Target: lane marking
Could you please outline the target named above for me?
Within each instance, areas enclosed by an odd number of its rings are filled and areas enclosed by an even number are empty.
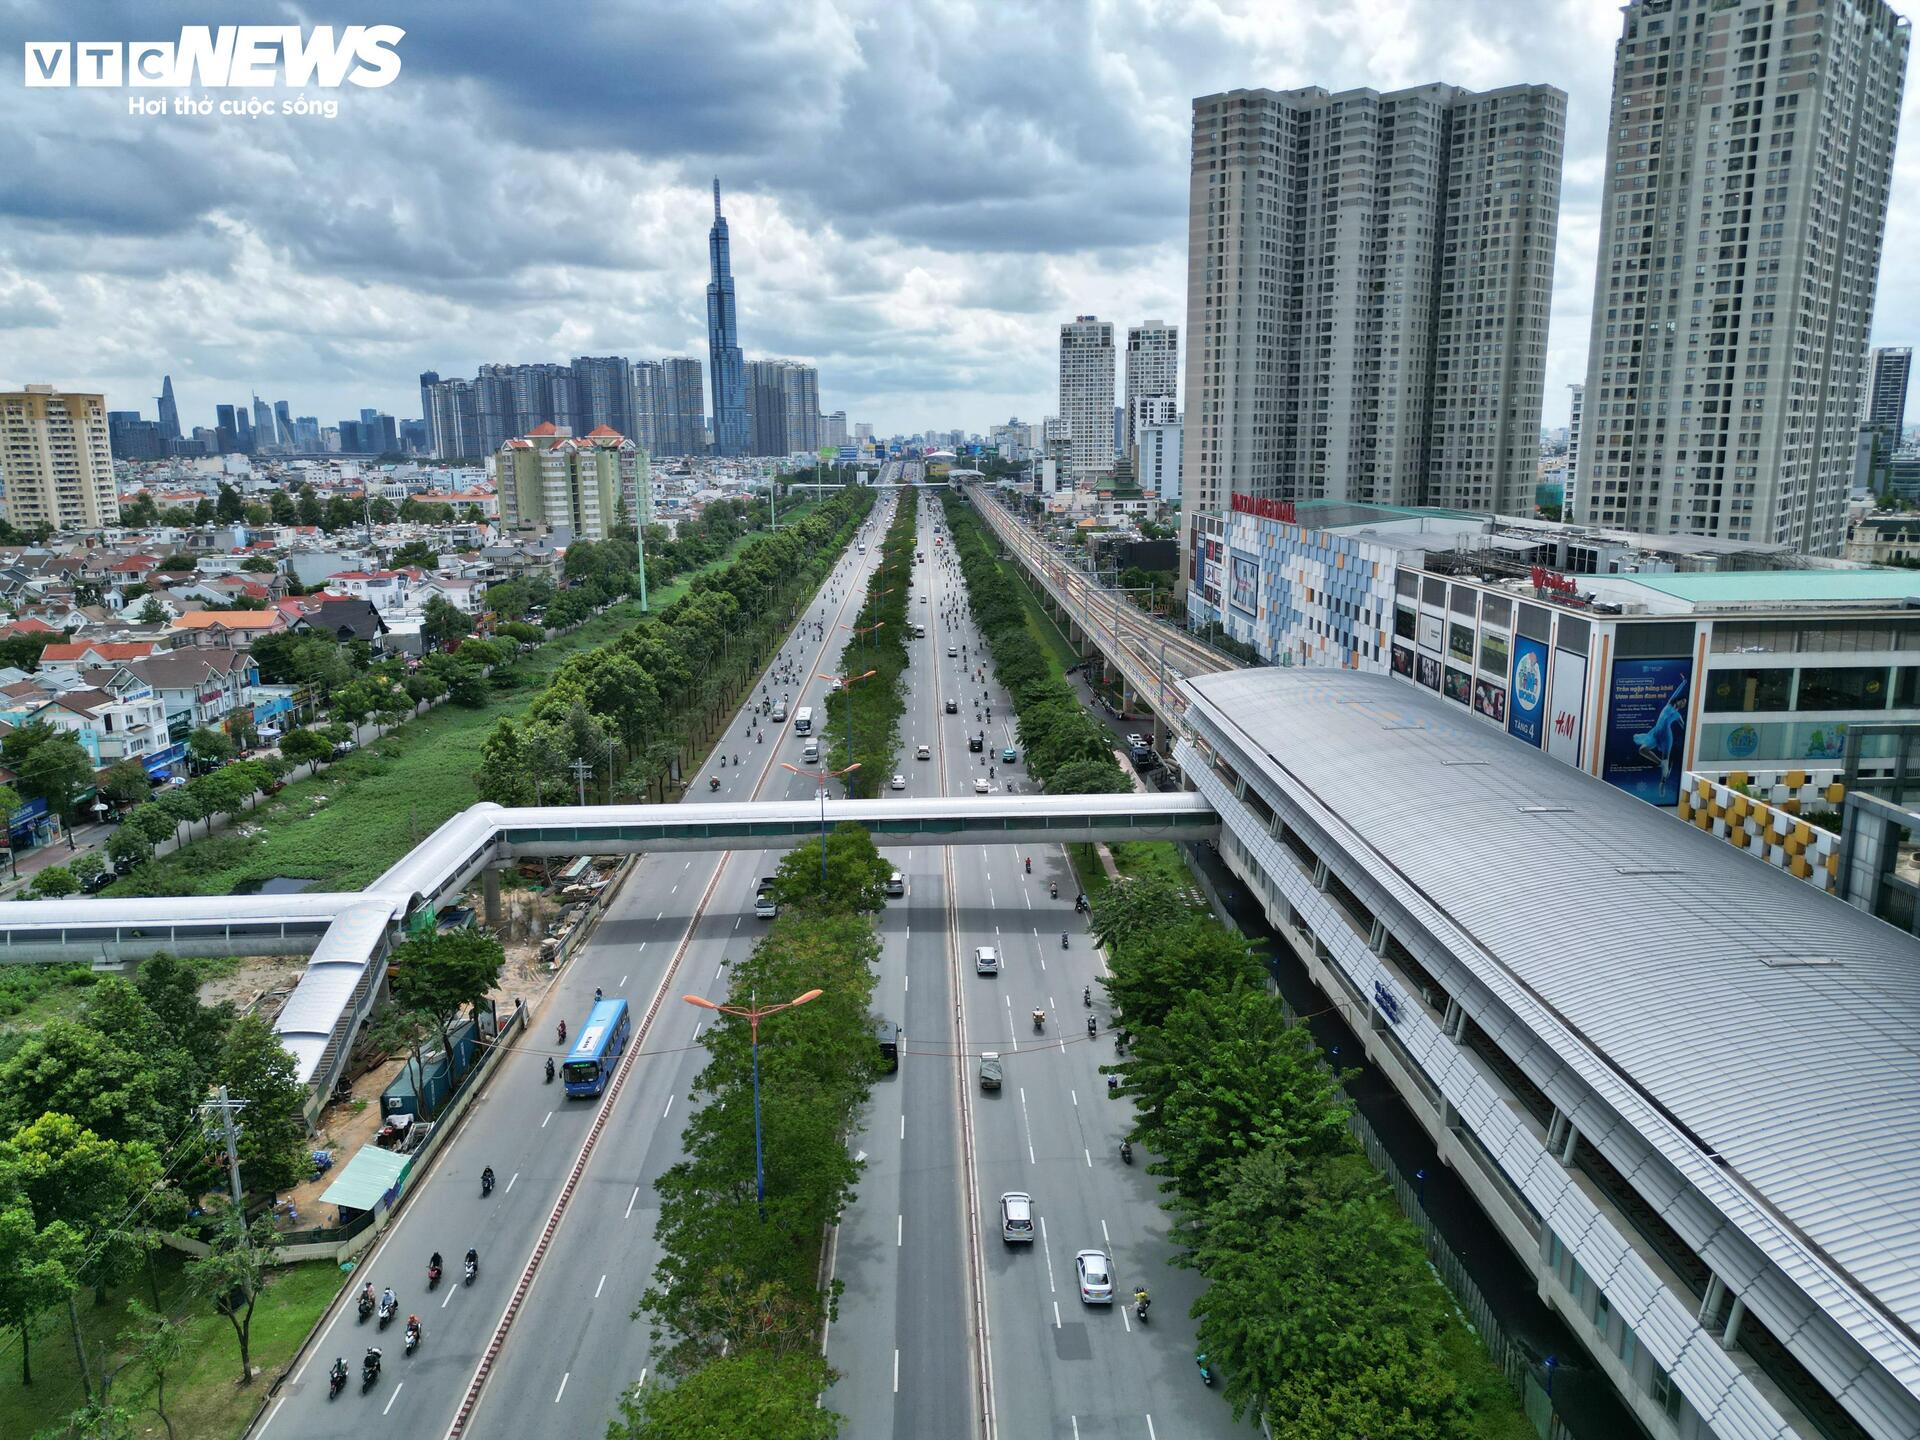
[[[401,1381],[396,1387],[386,1406],[382,1410],[383,1417],[390,1412],[400,1393],[404,1386],[405,1382]]]
[[[607,1277],[604,1273],[600,1278],[599,1282],[594,1293],[594,1298],[598,1299],[602,1292]]]
[[[556,1112],[548,1112],[547,1116],[543,1119],[541,1127],[542,1129],[546,1128]]]
[[[899,1350],[895,1347],[893,1359],[893,1390],[894,1394],[899,1394]]]
[[[675,1096],[671,1095],[663,1111],[662,1116],[663,1121],[666,1118],[671,1109]]]
[[[630,1218],[635,1204],[641,1191],[641,1187],[636,1185],[631,1196],[623,1218]]]
[[[554,1404],[559,1403],[570,1378],[570,1371],[565,1373],[554,1398]]]
[[[897,1215],[896,1238],[896,1245],[898,1249],[903,1246],[904,1222],[904,1215]]]
[[[1057,1299],[1052,1304],[1055,1327],[1057,1330],[1062,1328],[1062,1321],[1059,1307]]]
[[[628,981],[628,975],[623,974],[623,975],[618,983],[618,988],[624,989]]]
[[[516,1172],[511,1178],[503,1191],[503,1195],[510,1193],[518,1178],[519,1172]]]

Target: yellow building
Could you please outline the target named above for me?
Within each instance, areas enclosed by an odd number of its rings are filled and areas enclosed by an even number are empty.
[[[646,456],[633,442],[605,425],[582,437],[573,437],[568,429],[544,422],[524,437],[509,438],[498,455],[496,473],[500,520],[506,528],[556,533],[577,539],[597,541],[607,538],[618,523],[641,524],[649,517],[646,493],[649,476]]]
[[[119,513],[103,395],[61,393],[49,385],[27,385],[23,391],[0,392],[0,511],[10,523],[23,528],[44,525],[60,531],[95,530],[118,523]]]

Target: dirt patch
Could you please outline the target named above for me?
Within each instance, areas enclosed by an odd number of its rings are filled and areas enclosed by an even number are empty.
[[[338,1219],[333,1207],[319,1205],[319,1198],[357,1151],[372,1141],[382,1122],[380,1094],[400,1073],[408,1057],[401,1056],[385,1060],[360,1074],[351,1084],[351,1096],[331,1102],[322,1112],[316,1133],[309,1138],[308,1150],[331,1150],[333,1168],[281,1193],[276,1208],[276,1223],[282,1231],[337,1225]]]
[[[240,1013],[254,1008],[269,1021],[277,1017],[289,994],[305,972],[307,961],[303,956],[243,957],[235,967],[204,980],[199,992],[200,1001],[208,1006],[230,1001]]]

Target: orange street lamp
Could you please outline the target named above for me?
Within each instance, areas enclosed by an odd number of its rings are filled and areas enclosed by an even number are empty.
[[[765,1222],[765,1203],[764,1166],[758,1052],[758,1026],[762,1018],[808,1003],[822,995],[823,991],[817,988],[808,991],[789,1001],[764,1007],[751,1003],[746,1007],[717,1004],[700,996],[683,995],[683,1001],[697,1007],[745,1019],[749,1022],[751,1039],[755,1137],[756,1196],[760,1221]],[[757,1003],[757,993],[749,998]]]
[[[817,672],[817,678],[837,680],[846,693],[848,708],[848,752],[850,761],[855,759],[854,711],[852,685],[875,675],[878,671],[871,669],[859,675],[839,676]],[[886,622],[878,622],[873,626],[854,631],[855,635],[863,635],[883,627]],[[848,798],[852,798],[852,782],[848,781]]]
[[[858,761],[838,771],[826,768],[818,770],[804,769],[785,762],[780,762],[782,767],[798,775],[802,775],[814,780],[819,789],[820,811],[821,890],[824,897],[827,882],[826,843],[827,834],[824,804],[826,784],[832,779],[847,775],[860,768]]]

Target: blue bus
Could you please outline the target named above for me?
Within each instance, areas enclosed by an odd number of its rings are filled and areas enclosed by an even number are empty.
[[[563,1066],[566,1096],[588,1098],[598,1096],[604,1091],[629,1040],[631,1030],[627,1002],[623,999],[601,999],[594,1004]]]

